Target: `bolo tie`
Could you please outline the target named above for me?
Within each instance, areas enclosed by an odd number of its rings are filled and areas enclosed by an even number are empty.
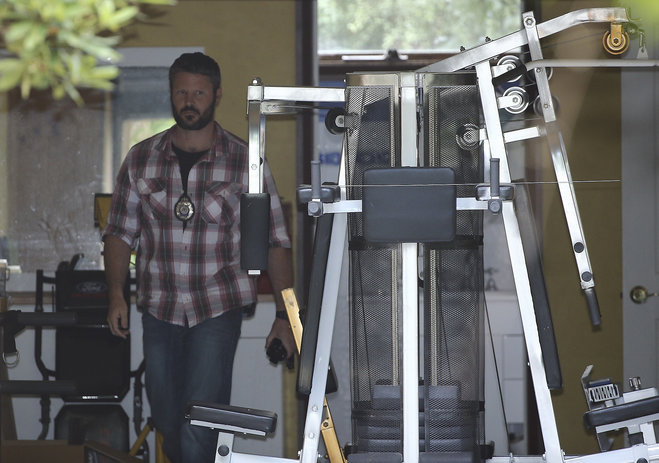
[[[195,209],[194,205],[191,200],[187,194],[187,187],[179,198],[174,207],[174,212],[177,219],[183,222],[184,229],[189,220],[193,217],[195,213]]]
[[[174,146],[174,151],[176,152],[179,162],[179,166],[181,173],[183,192],[177,201],[174,206],[174,214],[177,219],[183,222],[184,230],[187,224],[195,215],[195,207],[191,199],[187,193],[188,181],[188,177],[191,169],[197,162],[201,156],[208,152],[208,150],[192,153],[188,153],[185,155],[191,157],[182,158],[183,154]]]
[[[177,201],[174,206],[174,214],[177,219],[183,222],[183,229],[185,230],[188,221],[192,219],[195,213],[195,207],[191,199],[187,193],[189,167],[185,172],[181,169],[183,188],[183,192]]]

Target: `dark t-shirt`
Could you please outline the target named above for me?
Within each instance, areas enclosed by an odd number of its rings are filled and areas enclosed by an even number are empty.
[[[172,144],[172,148],[177,157],[179,164],[183,185],[183,191],[187,194],[187,185],[188,181],[189,173],[194,164],[205,154],[209,151],[207,150],[196,152],[188,152],[183,150],[179,148]]]

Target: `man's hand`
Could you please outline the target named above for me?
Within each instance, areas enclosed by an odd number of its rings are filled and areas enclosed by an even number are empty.
[[[275,338],[279,338],[286,350],[287,354],[287,358],[289,358],[297,351],[295,341],[288,320],[275,318],[270,332],[266,340],[265,348],[267,349]]]
[[[118,237],[107,235],[104,240],[104,258],[106,278],[108,285],[109,302],[107,319],[112,334],[121,337],[125,339],[129,333],[128,320],[128,307],[123,292],[124,286],[128,273],[131,250],[129,246]]]
[[[275,301],[276,310],[280,311],[285,313],[286,307],[281,294],[282,290],[293,287],[292,252],[290,248],[273,247],[269,249],[268,266],[268,274],[273,290]],[[297,351],[295,340],[289,322],[287,318],[275,318],[269,335],[266,340],[266,350],[274,338],[279,338],[286,349],[288,359]]]
[[[113,335],[126,339],[129,333],[128,320],[128,308],[124,298],[123,297],[110,298],[110,303],[108,309],[108,313],[107,320],[109,324],[110,330]]]

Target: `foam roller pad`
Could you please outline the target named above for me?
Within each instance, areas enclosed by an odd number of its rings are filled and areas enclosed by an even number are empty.
[[[266,193],[246,193],[241,196],[240,212],[241,230],[241,268],[245,270],[267,270],[269,245],[270,215],[270,195]]]

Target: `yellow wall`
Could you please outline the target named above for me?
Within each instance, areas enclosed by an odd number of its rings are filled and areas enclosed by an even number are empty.
[[[557,188],[543,187],[543,237],[545,273],[554,321],[564,381],[564,390],[554,395],[554,405],[562,448],[569,454],[593,453],[599,451],[594,434],[586,433],[581,417],[587,409],[580,382],[581,375],[588,364],[594,364],[593,378],[610,377],[617,381],[622,381],[622,321],[621,186],[620,182],[600,183],[575,183],[575,189],[602,314],[602,327],[596,330],[591,327],[586,304],[580,286],[570,241]],[[621,179],[620,74],[618,70],[556,69],[550,83],[553,93],[560,99],[558,118],[564,136],[573,180]],[[601,36],[606,29],[603,25],[579,27],[546,40],[543,44],[548,58],[579,58],[612,59],[602,51]],[[579,8],[612,6],[613,1],[571,1],[542,0],[542,18],[546,20]],[[548,154],[543,155],[545,180],[554,181]]]
[[[7,119],[7,96],[4,92],[0,94],[0,238],[8,235],[8,224],[9,218],[5,212],[7,209],[7,180],[8,176],[7,161]]]

